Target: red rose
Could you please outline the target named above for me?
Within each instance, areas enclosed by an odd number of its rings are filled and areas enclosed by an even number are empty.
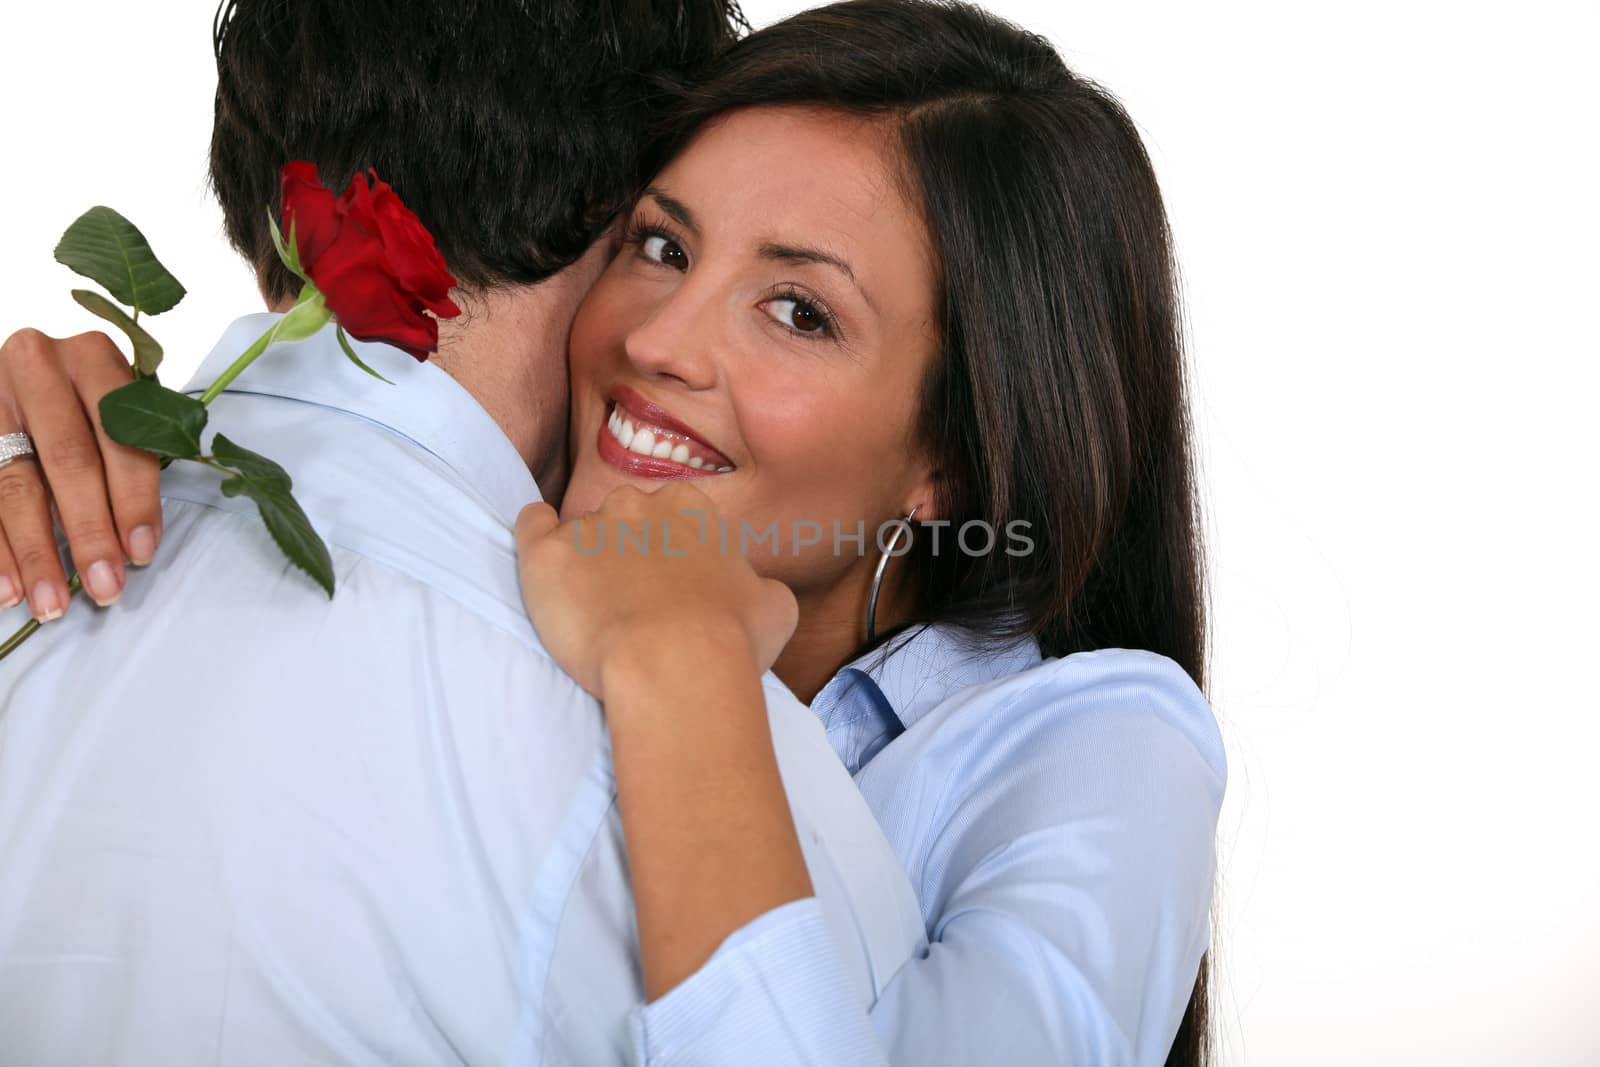
[[[281,171],[283,230],[293,227],[301,265],[346,333],[363,340],[386,342],[424,362],[438,346],[437,318],[451,318],[461,313],[448,294],[455,283],[429,232],[386,183],[373,173],[370,188],[365,174],[357,174],[341,198],[320,184],[314,164],[301,161],[286,164]]]

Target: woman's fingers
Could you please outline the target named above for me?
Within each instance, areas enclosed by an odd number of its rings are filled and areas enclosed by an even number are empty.
[[[41,622],[53,620],[65,612],[67,604],[67,585],[57,549],[48,498],[36,454],[11,460],[0,468],[0,528],[6,548],[0,562],[13,593],[29,602],[31,614]],[[7,371],[20,360],[36,358],[40,343],[50,341],[34,331],[21,331],[0,346],[0,370]],[[16,399],[9,389],[9,373],[0,374],[0,434],[24,432]]]
[[[160,494],[160,461],[153,453],[119,444],[105,434],[99,415],[100,401],[112,391],[128,384],[133,378],[124,354],[102,333],[86,333],[61,342],[64,367],[93,426],[105,467],[104,474],[116,527],[125,556],[140,567],[150,562],[159,544],[163,528]]]
[[[0,528],[0,611],[8,610],[23,601],[24,593],[19,571],[2,528]]]
[[[110,507],[98,439],[64,368],[60,342],[30,329],[13,334],[4,347],[5,370],[21,425],[31,435],[38,461],[17,461],[0,472],[0,517],[19,566],[34,616],[44,622],[61,615],[67,607],[66,580],[60,564],[49,515],[52,497],[85,591],[101,606],[115,602],[123,588],[125,558]]]
[[[0,563],[7,567],[6,574],[21,595],[27,599],[34,618],[44,623],[65,613],[67,603],[67,582],[59,560],[45,487],[35,456],[13,459],[0,468],[0,520],[8,550]],[[22,428],[6,413],[0,411],[0,433],[18,432]]]

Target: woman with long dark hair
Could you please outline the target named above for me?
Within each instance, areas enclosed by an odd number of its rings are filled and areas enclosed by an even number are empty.
[[[1174,261],[1158,185],[1133,123],[1109,94],[1071,72],[1047,43],[969,5],[859,0],[795,16],[737,43],[687,100],[660,150],[660,168],[625,220],[620,253],[586,300],[570,336],[573,476],[560,514],[536,504],[518,526],[529,612],[554,655],[606,704],[637,906],[647,996],[642,1045],[649,1060],[696,1056],[652,1041],[658,1031],[681,1037],[684,1005],[724,1004],[702,1047],[723,1048],[741,1032],[775,1061],[902,1063],[1205,1063],[1207,1054],[1206,965],[1216,822],[1225,776],[1220,741],[1204,698],[1204,596]],[[868,1017],[840,994],[763,727],[759,675],[767,666],[818,713],[907,868],[926,918],[930,950],[891,979]],[[655,526],[653,554],[616,541]]]

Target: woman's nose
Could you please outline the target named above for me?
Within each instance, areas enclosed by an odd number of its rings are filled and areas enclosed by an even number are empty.
[[[673,378],[692,389],[708,389],[715,384],[718,374],[716,356],[720,331],[715,314],[716,303],[713,294],[698,292],[693,284],[683,284],[659,304],[648,318],[628,334],[625,343],[627,357],[641,373],[650,376]]]

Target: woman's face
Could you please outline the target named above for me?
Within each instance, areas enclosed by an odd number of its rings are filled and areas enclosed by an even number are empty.
[[[693,479],[728,519],[728,550],[737,550],[744,523],[746,554],[759,572],[787,581],[800,595],[834,586],[852,569],[876,564],[876,527],[915,506],[928,519],[933,485],[924,451],[913,438],[921,385],[935,355],[934,272],[922,215],[907,199],[881,124],[820,110],[766,107],[736,112],[708,128],[657,177],[625,223],[623,246],[579,310],[570,338],[573,472],[562,509],[568,519],[596,507],[618,485],[655,489],[666,479]],[[777,538],[757,541],[776,522]],[[864,545],[852,540],[864,522]]]

